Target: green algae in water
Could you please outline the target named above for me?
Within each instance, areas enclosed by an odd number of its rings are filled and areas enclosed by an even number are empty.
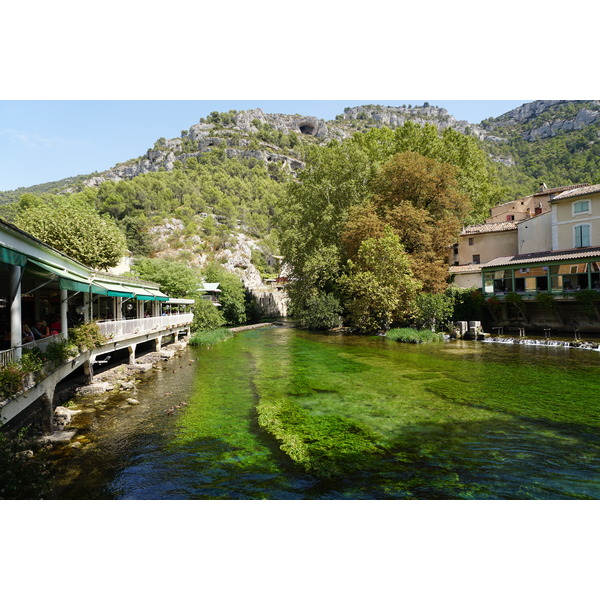
[[[232,340],[209,349],[193,349],[195,377],[184,408],[162,421],[170,432],[167,445],[160,445],[160,436],[150,436],[145,443],[153,445],[120,460],[129,464],[118,475],[123,497],[185,498],[452,499],[600,498],[600,455],[597,377],[600,353],[571,350],[519,348],[464,342],[424,345],[399,344],[379,337],[310,334],[285,328],[273,328],[238,333]],[[271,411],[272,422],[260,425],[261,415]],[[140,407],[135,407],[126,414],[134,416]],[[161,484],[148,484],[152,477]]]

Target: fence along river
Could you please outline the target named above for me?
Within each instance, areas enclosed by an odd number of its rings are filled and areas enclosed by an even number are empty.
[[[82,398],[76,408],[82,410],[72,424],[79,429],[76,447],[66,446],[54,451],[51,468],[55,499],[600,499],[600,408],[598,398],[599,352],[558,347],[488,344],[461,341],[419,345],[395,343],[380,337],[314,334],[285,327],[270,327],[236,333],[234,338],[210,348],[190,348],[157,371],[148,373],[138,385],[138,406],[125,403],[127,392],[102,398]],[[337,477],[325,478],[306,471],[279,448],[282,444],[258,425],[257,404],[265,397],[285,398],[317,420],[340,415],[374,437],[383,449]],[[333,458],[345,448],[331,448]]]

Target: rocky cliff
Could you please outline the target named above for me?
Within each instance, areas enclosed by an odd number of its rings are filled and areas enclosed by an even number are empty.
[[[312,143],[323,144],[333,140],[342,140],[357,132],[376,127],[398,128],[410,121],[420,125],[431,124],[441,131],[450,128],[492,144],[507,142],[511,137],[519,136],[531,143],[600,123],[600,101],[537,100],[523,105],[498,117],[485,120],[478,125],[454,118],[446,109],[430,105],[393,107],[378,105],[364,105],[346,108],[334,121],[325,121],[312,116],[273,114],[264,113],[260,108],[240,112],[214,113],[183,131],[180,138],[161,139],[140,158],[131,160],[87,179],[85,185],[96,186],[107,180],[119,181],[132,178],[143,173],[174,169],[175,161],[183,161],[218,148],[224,150],[229,158],[252,158],[283,166],[293,174],[304,167],[300,146]],[[516,164],[513,157],[497,156],[491,151],[494,160],[510,165]],[[288,146],[280,143],[281,135],[288,136]]]

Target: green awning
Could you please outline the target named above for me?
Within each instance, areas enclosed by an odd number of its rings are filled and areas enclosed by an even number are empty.
[[[108,289],[105,287],[101,286],[95,282],[93,282],[89,285],[91,285],[91,292],[94,294],[106,296],[108,295]]]
[[[26,266],[27,260],[27,256],[3,246],[0,246],[0,262],[7,264],[16,265],[22,267]]]
[[[56,267],[41,263],[29,258],[29,262],[42,269],[59,277],[60,284],[60,289],[82,292],[90,292],[90,283],[87,279]]]
[[[143,301],[161,301],[168,300],[168,297],[164,296],[160,291],[146,288],[134,288],[137,290],[136,295],[136,299]]]
[[[132,289],[118,283],[114,282],[102,282],[102,284],[106,289],[106,295],[114,297],[132,298],[136,295],[136,291]]]

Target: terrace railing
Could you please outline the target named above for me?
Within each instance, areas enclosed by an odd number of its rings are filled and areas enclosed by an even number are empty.
[[[139,335],[153,332],[174,327],[178,327],[191,324],[193,320],[193,313],[184,313],[180,314],[127,320],[107,321],[98,323],[101,333],[107,338],[112,341],[122,340]],[[52,335],[52,336],[24,344],[20,347],[21,351],[37,347],[43,352],[51,342],[61,340],[61,335]],[[0,351],[0,367],[4,366],[12,362],[18,361],[18,354],[16,348]]]
[[[29,349],[38,348],[43,351],[44,351],[49,344],[54,341],[58,341],[60,339],[60,335],[51,335],[51,336],[21,345],[21,352]],[[17,348],[11,348],[11,349],[0,351],[0,367],[5,366],[10,363],[18,361]]]
[[[193,313],[184,313],[182,314],[170,315],[158,317],[150,317],[138,319],[109,321],[101,322],[98,323],[101,333],[107,338],[112,341],[125,339],[173,327],[177,327],[191,324],[193,320]]]

